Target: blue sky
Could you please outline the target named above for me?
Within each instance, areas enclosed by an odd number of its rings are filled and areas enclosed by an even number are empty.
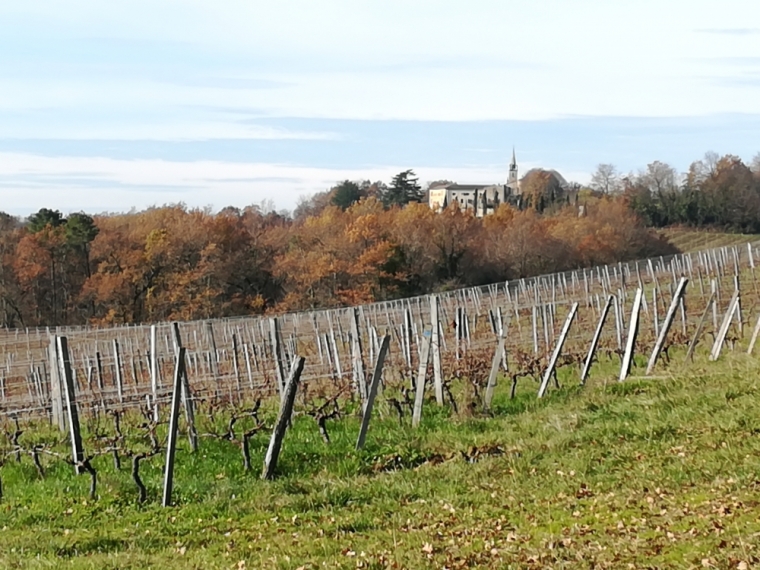
[[[760,2],[725,0],[719,4],[698,0],[593,2],[586,0],[353,1],[143,1],[42,0],[0,5],[0,210],[25,215],[42,207],[94,212],[117,211],[176,202],[216,209],[271,200],[277,208],[292,209],[298,197],[322,190],[342,179],[388,180],[401,169],[414,168],[423,182],[443,178],[466,182],[501,182],[514,144],[522,171],[534,166],[553,167],[570,179],[585,182],[599,162],[614,163],[622,172],[634,171],[658,158],[682,170],[709,150],[751,159],[760,149]]]

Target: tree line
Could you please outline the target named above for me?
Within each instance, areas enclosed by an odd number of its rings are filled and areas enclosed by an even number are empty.
[[[713,152],[707,152],[702,160],[693,161],[686,173],[679,174],[672,166],[656,160],[638,173],[621,176],[613,165],[600,164],[592,178],[591,187],[601,192],[624,195],[631,208],[648,226],[661,227],[680,225],[699,227],[711,227],[746,233],[760,233],[760,152],[748,166],[738,157],[731,155],[720,156]]]
[[[353,305],[675,252],[674,248],[650,228],[674,224],[709,225],[744,231],[760,231],[760,178],[754,164],[748,167],[735,157],[707,156],[683,175],[657,161],[635,175],[619,176],[614,168],[601,164],[588,188],[578,189],[572,201],[535,181],[527,185],[533,198],[522,209],[501,203],[493,214],[480,219],[454,204],[437,214],[430,209],[413,170],[399,173],[390,184],[346,181],[300,202],[292,213],[278,213],[262,207],[226,208],[217,213],[178,204],[113,215],[69,214],[43,208],[25,221],[0,212],[0,327],[126,323],[210,318]]]
[[[424,202],[386,208],[378,198],[369,196],[343,208],[330,204],[318,213],[297,219],[254,207],[227,208],[218,213],[175,205],[122,214],[96,216],[40,211],[26,223],[5,215],[0,222],[0,324],[7,327],[84,324],[133,323],[174,319],[197,319],[349,305],[407,296],[670,252],[670,246],[644,227],[620,198],[599,198],[580,218],[576,209],[567,206],[548,216],[531,209],[520,211],[502,204],[493,215],[480,219],[454,206],[437,215]]]

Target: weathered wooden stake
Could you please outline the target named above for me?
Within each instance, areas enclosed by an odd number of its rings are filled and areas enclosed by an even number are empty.
[[[662,325],[647,366],[646,375],[650,375],[653,370],[664,344],[666,337],[684,294],[689,279],[682,277],[674,294]]]
[[[185,373],[185,359],[186,349],[180,346],[177,352],[173,382],[173,389],[168,431],[167,450],[162,501],[162,506],[167,507],[171,505],[171,498],[173,490],[173,486],[174,464],[176,452],[178,429],[179,413],[182,396],[182,379]]]
[[[630,372],[638,329],[641,303],[643,294],[643,290],[638,288],[633,302],[628,334],[626,341],[626,346],[621,365],[621,369],[618,381],[622,382],[626,379]]]
[[[113,344],[114,364],[115,376],[115,381],[117,390],[117,394],[120,402],[123,402],[123,387],[122,370],[119,346],[119,343],[117,339],[113,339]]]
[[[53,424],[58,426],[61,431],[66,431],[66,426],[64,412],[64,404],[63,391],[59,362],[57,342],[55,336],[51,334],[49,346],[50,381],[51,387],[50,391],[51,401],[51,417]]]
[[[150,332],[150,365],[151,387],[153,398],[152,402],[153,408],[153,418],[156,423],[159,419],[159,414],[158,395],[157,393],[159,380],[158,377],[158,361],[156,352],[157,350],[157,334],[156,325],[151,325]]]
[[[497,347],[494,354],[484,397],[484,410],[486,411],[490,410],[492,399],[496,384],[498,373],[504,359],[506,338],[500,331]]]
[[[578,304],[576,301],[572,306],[564,324],[549,363],[546,370],[537,397],[542,398],[547,390],[549,381],[555,369],[557,361],[567,337],[570,327],[578,309]]]
[[[760,333],[760,315],[754,328],[752,336],[747,350],[747,355],[751,355],[755,344]]]
[[[360,398],[361,402],[366,402],[367,396],[367,385],[366,383],[361,339],[359,327],[359,315],[358,308],[354,308],[351,312],[350,319],[350,326],[352,353],[352,360],[353,380],[355,389]]]
[[[250,360],[250,354],[248,348],[248,344],[244,342],[243,346],[245,363],[246,365],[246,370],[250,388],[252,390],[254,389],[254,385],[251,365]],[[319,338],[317,335],[317,343],[319,343]]]
[[[361,428],[359,434],[356,445],[356,449],[359,450],[363,448],[371,418],[375,399],[377,394],[378,388],[382,378],[382,372],[386,355],[388,351],[391,338],[387,333],[383,338],[377,357],[366,401],[363,407]]]
[[[75,472],[80,475],[83,470],[81,463],[85,457],[83,448],[76,400],[67,341],[67,337],[57,337],[57,345],[59,360],[59,369],[63,376],[65,392],[65,400],[66,404],[72,449],[72,459],[75,465]]]
[[[305,362],[305,358],[296,356],[292,364],[290,372],[281,401],[281,406],[265,457],[261,478],[267,480],[273,479],[286,430],[290,422],[301,374],[303,370]]]
[[[600,318],[595,331],[582,371],[579,384],[584,385],[593,363],[594,357],[601,335],[606,318],[610,310],[611,305],[615,300],[614,296],[610,295],[601,313]]]
[[[693,359],[693,355],[701,334],[706,323],[710,310],[715,305],[716,293],[713,289],[699,322],[696,330],[688,348],[685,360],[687,362]]]
[[[736,289],[730,301],[729,306],[726,312],[712,348],[709,360],[713,361],[717,360],[720,354],[725,338],[738,305],[739,299],[739,291]]]
[[[197,433],[194,420],[194,406],[190,389],[186,367],[183,360],[182,368],[181,385],[181,390],[182,400],[184,404],[186,419],[188,426],[188,437],[193,453],[198,449]],[[182,345],[178,322],[174,322],[172,326],[173,330],[173,336],[175,348],[175,355],[179,355],[179,351]]]
[[[239,367],[238,348],[237,336],[234,332],[231,336],[233,352],[233,366],[235,375],[237,392],[236,396],[239,400],[242,399],[242,389],[241,376]]]
[[[284,397],[284,374],[282,358],[281,337],[279,320],[276,316],[269,319],[270,325],[270,335],[271,347],[276,369],[277,379],[278,385],[277,383],[278,392],[281,398]],[[333,338],[333,345],[334,343],[334,336]]]
[[[429,359],[432,335],[432,332],[426,330],[423,334],[423,338],[420,356],[419,367],[416,380],[416,389],[412,421],[412,427],[416,428],[419,424],[421,420],[422,409],[424,397],[425,384]]]
[[[438,297],[434,295],[430,297],[431,325],[431,345],[433,365],[434,381],[434,388],[437,405],[444,405],[443,392],[441,348],[442,335],[438,309]]]

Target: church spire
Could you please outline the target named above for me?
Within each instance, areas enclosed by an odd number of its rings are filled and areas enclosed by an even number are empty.
[[[517,190],[519,185],[518,180],[518,170],[514,146],[513,145],[513,150],[511,162],[509,166],[509,172],[507,184],[513,191]]]

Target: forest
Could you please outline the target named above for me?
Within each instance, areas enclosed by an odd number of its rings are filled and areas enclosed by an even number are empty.
[[[480,219],[454,205],[437,214],[426,205],[425,194],[411,169],[398,174],[389,184],[346,181],[302,201],[293,212],[278,213],[258,206],[224,208],[217,213],[176,204],[117,214],[68,214],[45,208],[23,220],[0,212],[0,326],[15,327],[132,323],[213,318],[353,305],[675,252],[675,248],[652,229],[672,225],[720,228],[744,232],[760,232],[760,170],[757,158],[750,167],[735,156],[707,154],[684,174],[657,160],[635,174],[620,176],[612,165],[600,164],[587,188],[576,188],[571,197],[541,186],[540,177],[526,185],[532,196],[523,209],[503,204],[493,214]]]

